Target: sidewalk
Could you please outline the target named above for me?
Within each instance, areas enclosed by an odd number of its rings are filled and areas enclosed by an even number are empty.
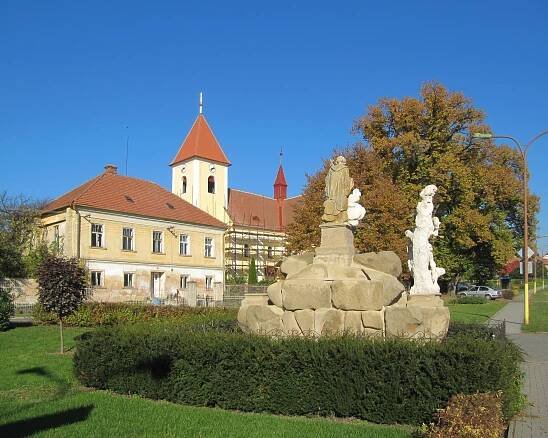
[[[521,365],[525,375],[524,384],[524,391],[527,397],[527,405],[523,413],[512,420],[508,433],[508,438],[537,438],[548,437],[548,333],[521,333],[521,326],[523,319],[523,295],[510,302],[491,318],[498,321],[506,320],[506,333],[510,339],[523,349],[525,362]]]

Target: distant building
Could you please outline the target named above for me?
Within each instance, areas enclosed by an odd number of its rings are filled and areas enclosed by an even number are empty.
[[[43,209],[42,222],[47,240],[56,242],[66,256],[80,258],[89,270],[91,286],[94,290],[94,299],[105,301],[140,301],[150,299],[176,299],[188,289],[199,290],[204,295],[212,298],[222,290],[224,278],[224,240],[225,224],[154,183],[140,179],[119,175],[115,166],[107,165],[104,172],[51,202]]]
[[[286,226],[293,221],[293,211],[301,196],[287,198],[287,184],[281,163],[274,182],[273,198],[237,189],[229,188],[229,168],[231,164],[201,110],[170,165],[172,169],[172,192],[197,207],[227,224],[227,231],[225,235],[225,263],[226,271],[229,276],[245,276],[251,259],[255,259],[259,277],[263,278],[275,275],[276,268],[286,251]]]

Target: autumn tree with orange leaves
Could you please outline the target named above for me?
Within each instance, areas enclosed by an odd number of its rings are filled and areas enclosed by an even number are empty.
[[[435,200],[435,213],[441,220],[440,237],[433,243],[437,263],[448,271],[444,279],[454,286],[461,278],[481,282],[493,277],[505,263],[514,257],[522,234],[522,168],[519,153],[508,146],[499,146],[491,141],[472,141],[470,132],[491,132],[485,121],[485,114],[473,106],[470,100],[461,93],[449,91],[439,83],[427,83],[421,88],[420,97],[383,98],[375,105],[370,106],[366,114],[355,122],[354,132],[362,137],[363,141],[343,151],[334,151],[333,156],[341,154],[346,156],[355,184],[362,192],[361,204],[367,209],[366,216],[355,234],[355,245],[358,252],[394,250],[405,263],[407,242],[404,234],[405,230],[413,228],[415,209],[420,190],[427,184],[434,184],[439,188]],[[319,246],[325,175],[328,165],[327,161],[321,170],[308,178],[302,201],[296,208],[294,221],[288,228],[288,248],[293,254]],[[529,224],[534,225],[539,200],[531,194]]]

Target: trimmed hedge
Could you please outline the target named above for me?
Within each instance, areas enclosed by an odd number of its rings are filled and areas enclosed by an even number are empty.
[[[86,302],[75,313],[64,319],[65,325],[83,327],[108,326],[120,324],[131,324],[143,322],[164,321],[175,321],[193,324],[198,323],[207,323],[212,321],[235,322],[238,309],[218,308],[208,308],[176,306],[165,306],[137,304],[114,303]],[[32,315],[35,324],[57,324],[58,320],[55,314],[46,311],[39,305],[35,305]]]
[[[514,344],[504,341],[479,339],[473,336],[455,335],[443,342],[416,342],[398,339],[382,341],[350,336],[317,339],[299,338],[274,339],[249,334],[212,331],[199,332],[167,324],[149,324],[130,327],[119,326],[87,333],[78,340],[74,361],[76,377],[86,386],[198,406],[213,406],[244,411],[269,412],[286,415],[314,415],[362,418],[373,422],[418,424],[430,422],[433,412],[444,407],[453,394],[503,391],[503,409],[507,418],[516,413],[521,403],[520,351]]]

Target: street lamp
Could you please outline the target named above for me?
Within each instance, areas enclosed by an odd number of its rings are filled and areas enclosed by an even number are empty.
[[[522,158],[523,164],[523,192],[524,200],[523,198],[524,225],[523,252],[522,257],[523,261],[524,283],[524,324],[529,325],[529,313],[528,268],[528,255],[526,256],[528,249],[528,178],[527,155],[529,147],[536,141],[543,136],[548,134],[548,130],[546,130],[533,137],[523,148],[518,140],[511,136],[503,135],[495,135],[487,133],[472,133],[472,139],[508,139],[514,142],[517,146]]]

